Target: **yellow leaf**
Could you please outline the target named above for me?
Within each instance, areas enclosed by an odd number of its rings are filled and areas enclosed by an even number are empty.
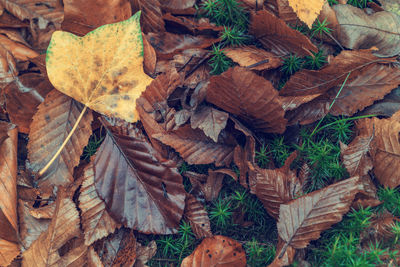
[[[310,29],[312,25],[315,20],[318,16],[321,11],[325,1],[323,0],[288,0],[289,4],[293,9],[297,15],[299,19],[306,23]]]
[[[67,32],[57,31],[53,33],[51,41],[47,50],[46,65],[48,75],[51,82],[58,90],[104,115],[121,118],[129,122],[135,122],[138,118],[135,107],[136,100],[150,83],[152,79],[143,72],[143,44],[139,21],[140,17],[139,11],[129,19],[118,23],[104,25],[94,30],[83,37],[79,37]]]

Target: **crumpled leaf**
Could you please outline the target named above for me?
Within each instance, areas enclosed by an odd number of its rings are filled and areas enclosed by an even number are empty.
[[[231,68],[222,74],[211,78],[207,90],[207,101],[242,119],[251,125],[256,129],[260,131],[266,132],[283,133],[286,127],[286,121],[284,118],[284,111],[282,107],[282,102],[277,91],[269,81],[257,75],[251,71],[240,67]]]
[[[368,174],[368,171],[372,169],[373,167],[372,161],[369,155],[369,151],[371,146],[371,143],[374,137],[375,136],[363,136],[359,135],[348,145],[340,143],[341,151],[341,155],[342,163],[349,173],[350,177],[355,176],[359,176],[361,177]]]
[[[85,241],[85,245],[89,246],[94,242],[114,232],[114,230],[120,226],[114,220],[108,213],[106,210],[106,207],[104,203],[99,197],[96,191],[94,180],[94,171],[93,164],[91,161],[86,167],[83,174],[83,181],[80,189],[79,202],[79,207],[81,210],[81,222],[84,233]]]
[[[44,79],[42,75],[34,73],[28,73],[17,77],[15,81],[7,85],[4,89],[4,93],[6,101],[6,109],[11,121],[18,126],[18,130],[23,133],[28,134],[30,130],[30,125],[33,117],[37,110],[37,106],[44,101],[45,96],[54,88],[51,85],[48,81]]]
[[[137,243],[137,251],[136,249],[137,258],[134,267],[149,267],[146,265],[145,264],[156,254],[157,250],[157,246],[155,241],[153,240],[149,242],[147,246],[143,246],[139,243]]]
[[[398,171],[400,167],[400,142],[399,138],[400,128],[400,111],[397,111],[391,118],[385,119],[372,118],[360,120],[356,127],[360,130],[360,135],[372,136],[374,132],[374,138],[371,144],[372,148],[370,152],[373,162],[374,167],[373,172],[380,183],[384,186],[394,188],[400,185],[400,172]]]
[[[339,31],[335,31],[334,35],[343,46],[350,49],[368,49],[374,47],[380,49],[374,53],[375,55],[385,57],[392,57],[400,54],[400,31],[400,15],[386,11],[377,12],[371,15],[367,15],[363,10],[349,5],[334,5],[332,8],[334,9],[339,25]]]
[[[53,35],[47,51],[46,66],[48,75],[51,82],[57,89],[98,112],[110,116],[119,117],[127,121],[132,122],[138,119],[135,108],[135,100],[152,80],[143,71],[143,46],[139,22],[140,13],[137,13],[129,19],[118,23],[103,25],[81,38],[67,32],[57,31]]]
[[[4,266],[8,266],[11,262],[20,252],[18,242],[18,228],[17,205],[17,148],[18,132],[15,125],[0,120],[0,153],[1,157],[0,164],[0,196],[0,248],[0,265]]]
[[[98,27],[103,25],[117,22],[128,19],[132,15],[129,0],[78,0],[64,0],[64,19],[61,26],[62,30],[70,32],[80,36],[84,35]]]
[[[194,130],[187,125],[182,127],[175,131],[165,134],[153,134],[152,137],[173,148],[177,151],[184,160],[190,164],[206,164],[215,163],[216,166],[220,166],[229,165],[232,160],[235,143],[231,141],[227,142],[221,140],[217,143],[205,136],[201,130]]]
[[[282,256],[286,246],[291,246],[297,249],[306,247],[311,240],[315,240],[319,238],[321,232],[327,229],[335,223],[341,221],[342,217],[349,209],[356,193],[359,191],[359,177],[356,176],[331,185],[319,190],[300,197],[286,204],[280,205],[279,220],[277,224],[279,236],[284,240],[285,246],[281,253]]]
[[[55,152],[61,145],[71,130],[83,108],[82,105],[71,98],[53,89],[46,97],[44,101],[38,107],[38,112],[34,115],[29,135],[28,150],[28,157],[30,161],[30,167],[35,173],[43,168],[49,161]],[[84,148],[86,146],[90,136],[92,134],[91,123],[93,119],[91,111],[89,109],[82,119],[77,129],[62,151],[59,157],[43,175],[38,182],[40,187],[44,187],[58,185],[66,185],[73,181],[73,173],[74,167],[78,165]]]
[[[311,28],[313,23],[318,16],[323,6],[325,1],[323,0],[288,0],[289,4],[293,9],[296,13],[300,20],[301,20],[310,28]]]
[[[229,266],[242,267],[246,266],[246,256],[241,244],[231,238],[219,235],[216,236],[205,238],[197,247],[192,254],[185,258],[182,262],[181,267],[191,267],[198,266],[196,267],[223,266]]]
[[[131,124],[119,120],[108,123],[103,119],[103,123],[106,127],[107,135],[99,149],[94,164],[95,184],[98,194],[105,202],[108,210],[114,219],[128,227],[145,233],[168,234],[175,232],[183,213],[184,207],[185,193],[182,182],[182,178],[175,168],[170,167],[171,162],[166,161],[152,148],[138,128]]]
[[[188,177],[194,189],[199,189],[203,194],[205,200],[211,202],[217,198],[222,187],[222,183],[224,178],[224,172],[220,172],[220,170],[214,170],[208,169],[208,175],[191,172],[188,171],[183,174]]]
[[[229,117],[228,113],[224,112],[208,106],[201,106],[191,115],[191,127],[194,129],[198,128],[204,131],[205,135],[209,137],[216,143],[218,142],[218,137],[220,133],[226,126]]]
[[[390,94],[386,95],[382,100],[377,101],[372,105],[364,109],[359,115],[375,114],[381,116],[387,117],[391,117],[396,111],[400,110],[400,87],[395,88],[397,89],[392,90]]]
[[[258,39],[259,39],[263,46],[278,56],[285,56],[294,53],[301,57],[311,55],[311,52],[318,52],[317,46],[316,48],[307,37],[299,32],[287,26],[285,22],[266,10],[261,10],[252,15],[250,25],[249,32]]]
[[[164,0],[160,1],[161,0],[130,0],[133,10],[137,11],[141,10],[143,14],[142,21],[143,28],[143,32],[147,33],[150,32],[161,32],[165,31],[165,24],[162,18],[162,12],[160,6],[160,2],[164,2]]]
[[[207,237],[211,237],[212,235],[209,218],[207,212],[202,204],[198,201],[196,199],[192,194],[187,194],[184,215],[189,222],[194,234],[195,234],[196,238],[201,239]]]
[[[39,237],[23,254],[22,266],[59,266],[61,265],[66,266],[80,263],[81,261],[80,257],[86,254],[87,247],[82,244],[79,246],[72,248],[64,254],[60,254],[61,247],[71,240],[81,235],[80,226],[79,214],[73,201],[69,197],[67,192],[64,188],[59,188],[56,204],[56,208],[54,216],[47,231],[42,233]]]

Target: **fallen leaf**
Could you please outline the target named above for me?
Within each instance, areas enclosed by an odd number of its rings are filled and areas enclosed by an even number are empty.
[[[247,46],[243,47],[225,48],[224,50],[224,54],[242,67],[245,67],[252,70],[264,70],[273,69],[278,67],[282,65],[282,60],[275,55],[262,49],[258,48],[254,46]]]
[[[208,106],[201,106],[191,115],[191,127],[194,129],[198,128],[204,131],[205,135],[209,137],[216,143],[218,142],[218,137],[220,133],[226,126],[229,115],[228,113],[224,112]]]
[[[39,54],[30,48],[24,45],[14,41],[5,36],[0,34],[0,44],[4,47],[11,52],[11,53],[16,59],[24,61],[37,57]]]
[[[132,124],[121,121],[108,122],[102,119],[107,131],[107,135],[99,149],[94,164],[95,186],[99,195],[105,202],[111,216],[119,222],[130,228],[146,233],[165,234],[175,233],[183,213],[184,207],[185,193],[182,182],[182,178],[175,168],[170,167],[168,162],[162,158],[151,146],[140,131]]]
[[[352,207],[353,208],[357,210],[361,207],[365,209],[368,207],[375,207],[381,204],[382,204],[377,195],[377,189],[374,183],[370,177],[370,175],[365,175],[360,178],[362,189],[357,193],[353,202]]]
[[[242,119],[251,125],[257,130],[265,132],[283,133],[286,127],[286,121],[284,118],[284,111],[282,107],[282,102],[277,91],[270,82],[248,70],[241,67],[231,68],[222,74],[211,78],[207,90],[207,101]]]
[[[268,10],[272,12],[278,17],[290,25],[294,25],[298,24],[299,20],[296,13],[295,13],[293,9],[289,4],[288,0],[271,0],[265,2],[265,6]]]
[[[186,9],[191,7],[195,4],[196,0],[163,0],[161,3],[162,7],[165,8],[177,10],[178,9]]]
[[[129,19],[118,23],[104,25],[89,33],[83,37],[79,37],[67,32],[58,31],[54,33],[47,52],[46,65],[49,78],[55,88],[68,95],[92,109],[108,116],[119,117],[127,121],[132,122],[138,119],[135,108],[135,101],[145,89],[152,79],[143,72],[143,46],[139,23],[140,12],[136,14]]]
[[[400,37],[398,29],[400,28],[400,15],[387,11],[377,12],[371,15],[367,15],[363,10],[349,5],[334,5],[333,8],[336,14],[339,25],[339,31],[334,32],[334,35],[343,46],[350,49],[367,49],[374,47],[380,49],[374,53],[375,55],[383,57],[392,57],[400,54]]]
[[[325,1],[323,0],[288,0],[289,4],[293,9],[296,13],[300,20],[301,20],[311,29],[313,23],[316,19],[321,11]]]
[[[15,125],[0,120],[0,149],[1,153],[0,168],[1,185],[0,190],[0,242],[1,252],[0,265],[8,266],[15,257],[19,254],[18,235],[17,199],[17,136],[18,132]]]
[[[173,32],[184,34],[201,35],[217,36],[219,32],[224,29],[223,26],[217,26],[213,23],[210,23],[209,18],[202,18],[198,19],[186,16],[174,16],[168,13],[163,16],[163,18],[166,23],[166,29],[173,29]]]
[[[358,135],[348,146],[340,142],[341,151],[341,155],[342,163],[348,172],[350,177],[355,176],[359,176],[361,177],[368,174],[368,173],[373,167],[372,161],[369,155],[370,146],[374,136],[364,136]]]
[[[254,13],[251,17],[249,32],[257,38],[266,49],[278,56],[285,56],[294,53],[302,57],[311,55],[311,52],[318,52],[317,46],[316,48],[307,37],[299,32],[287,26],[285,22],[266,10],[261,10]]]
[[[291,265],[293,262],[296,251],[293,247],[289,246],[285,247],[285,242],[278,235],[278,241],[276,250],[276,254],[274,261],[267,267],[279,267]],[[282,257],[279,257],[282,250],[283,249],[285,249],[285,251]]]
[[[212,235],[209,218],[207,212],[202,204],[198,201],[196,199],[192,194],[187,194],[185,204],[184,216],[189,222],[194,234],[195,234],[196,238],[201,239],[207,237],[211,237]]]
[[[157,250],[157,246],[155,241],[153,240],[149,242],[147,246],[143,246],[139,243],[137,243],[137,251],[136,249],[137,258],[134,267],[147,267],[146,263],[156,254]]]
[[[97,194],[94,182],[94,172],[93,163],[91,162],[86,167],[83,174],[83,179],[82,185],[80,189],[79,202],[79,207],[81,210],[81,221],[82,227],[84,231],[85,245],[90,246],[94,242],[102,238],[107,236],[115,231],[115,229],[120,227],[108,213],[106,210],[106,207],[104,203]]]
[[[153,134],[152,137],[173,148],[177,151],[184,160],[190,164],[206,164],[215,163],[216,166],[225,166],[229,165],[233,157],[233,152],[235,144],[231,142],[225,142],[221,140],[217,143],[205,136],[201,130],[194,130],[188,126],[183,126],[177,130],[166,134]]]
[[[131,6],[129,0],[115,0],[111,1],[105,0],[97,1],[99,0],[64,0],[64,19],[61,26],[62,30],[70,32],[80,36],[84,35],[98,27],[103,25],[117,22],[128,19],[132,15],[131,10]]]
[[[390,117],[397,111],[400,110],[400,87],[395,88],[397,89],[392,90],[390,94],[386,95],[382,100],[377,101],[372,105],[364,109],[359,115],[375,114],[379,116]]]
[[[287,246],[291,246],[296,249],[305,248],[311,240],[315,240],[319,238],[321,232],[329,228],[334,224],[341,221],[343,215],[348,211],[356,193],[359,191],[359,177],[352,177],[308,194],[280,206],[279,216],[279,220],[277,224],[279,236],[283,239],[285,245],[281,252],[280,257],[285,251]]]
[[[143,15],[142,20],[143,32],[147,33],[152,32],[165,32],[165,24],[162,18],[162,12],[160,6],[161,5],[159,0],[130,0],[132,8],[135,12],[141,10]],[[164,2],[164,0],[161,1]]]
[[[0,45],[0,85],[3,87],[14,80],[14,79],[18,74],[17,68],[16,67],[16,63],[14,58],[12,55],[4,46]]]
[[[246,256],[241,244],[231,238],[219,235],[216,236],[205,238],[197,247],[192,254],[185,258],[182,262],[181,267],[187,267],[196,266],[201,267],[218,266],[225,267],[232,266],[239,267],[246,266]]]
[[[55,90],[48,94],[43,102],[38,107],[38,112],[34,115],[29,135],[28,150],[28,156],[30,163],[30,167],[33,172],[37,172],[45,166],[53,156],[54,151],[58,149],[70,132],[78,117],[82,110],[82,105],[71,98]],[[91,123],[93,119],[91,111],[89,109],[82,119],[79,126],[53,165],[45,172],[38,182],[40,187],[45,187],[57,185],[66,185],[74,181],[73,176],[74,167],[78,165],[84,148],[86,146],[90,136],[92,134]]]
[[[51,266],[62,265],[66,266],[80,263],[80,256],[86,253],[87,248],[83,245],[73,248],[65,253],[60,254],[61,247],[71,240],[81,235],[79,215],[75,205],[69,197],[66,190],[62,188],[59,188],[56,204],[56,208],[54,216],[47,231],[42,233],[39,237],[23,254],[22,266],[32,266],[33,263],[36,266]]]
[[[368,244],[379,242],[386,242],[390,241],[390,239],[394,237],[394,233],[391,231],[392,227],[395,223],[400,221],[399,219],[386,210],[384,211],[373,215],[373,217],[370,222],[369,226],[363,231],[361,233],[360,240],[361,238],[361,243],[365,245],[368,250]]]
[[[28,73],[15,77],[14,81],[10,83],[5,87],[3,92],[6,100],[6,109],[11,121],[18,126],[18,131],[23,133],[28,134],[30,130],[30,125],[32,121],[32,118],[36,112],[38,105],[44,101],[44,98],[53,88],[49,82],[44,79],[42,75],[34,73]]]
[[[37,208],[30,208],[29,206],[29,212],[34,218],[39,219],[52,219],[54,215],[54,212],[56,207],[56,203],[54,202],[51,203]]]

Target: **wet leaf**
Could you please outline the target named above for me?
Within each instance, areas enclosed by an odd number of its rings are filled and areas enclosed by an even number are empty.
[[[199,266],[197,267],[216,266],[227,267],[229,266],[242,267],[246,266],[246,257],[245,252],[242,247],[240,243],[228,237],[218,235],[212,237],[206,238],[200,243],[193,253],[184,259],[182,263],[181,267],[190,267]]]
[[[229,117],[228,113],[224,112],[208,106],[201,106],[191,115],[191,127],[194,129],[198,128],[204,131],[205,135],[209,137],[217,143],[218,141],[218,137],[221,131],[226,127],[227,121]]]
[[[397,89],[392,90],[390,94],[386,95],[382,100],[378,101],[377,101],[372,105],[364,109],[360,114],[361,115],[374,114],[381,116],[387,117],[391,117],[396,111],[400,110],[400,87],[395,88]]]
[[[119,121],[115,121],[110,124],[103,120],[107,130],[107,135],[103,143],[98,150],[94,165],[95,183],[96,189],[100,196],[105,202],[110,214],[119,222],[130,228],[146,233],[167,234],[175,232],[183,213],[184,207],[185,192],[182,183],[182,178],[175,168],[169,167],[171,163],[163,159],[151,146],[140,131],[134,125]]]
[[[136,249],[137,258],[134,267],[147,267],[146,263],[156,254],[157,248],[156,242],[153,240],[149,242],[147,246],[143,246],[139,243],[137,243],[137,251]]]
[[[55,152],[61,145],[71,130],[83,108],[82,105],[71,98],[53,89],[46,97],[44,101],[38,107],[38,112],[34,115],[29,135],[28,149],[29,151],[28,155],[31,169],[36,172],[43,168],[49,161]],[[39,180],[39,186],[44,187],[58,185],[66,185],[73,181],[73,173],[74,167],[78,165],[84,148],[85,147],[92,132],[91,125],[92,119],[92,112],[88,110],[71,138],[68,142],[58,158]]]
[[[311,28],[313,23],[318,16],[323,6],[325,1],[323,0],[288,0],[289,4],[293,9],[296,13],[299,18],[310,28]]]
[[[186,201],[184,215],[189,222],[195,236],[199,239],[207,237],[211,237],[212,235],[209,218],[207,212],[202,204],[198,201],[196,199],[191,193],[186,196]]]
[[[160,6],[160,2],[165,2],[158,0],[130,0],[133,10],[137,11],[141,10],[143,15],[142,14],[142,18],[143,32],[147,33],[150,32],[161,32],[165,31],[165,24],[162,18],[162,12]]]
[[[154,134],[152,137],[173,148],[177,151],[184,160],[190,164],[206,164],[215,163],[216,166],[222,166],[229,165],[233,157],[234,143],[228,142],[221,140],[217,143],[205,136],[201,130],[194,130],[188,126],[184,126],[175,131],[165,134]]]
[[[311,240],[315,240],[319,238],[321,232],[329,228],[334,224],[341,221],[343,215],[348,211],[356,193],[359,191],[359,177],[352,177],[308,194],[280,206],[279,219],[277,226],[279,235],[284,241],[286,246],[291,246],[297,249],[306,247]],[[283,248],[281,255],[285,250]]]
[[[2,87],[13,81],[15,76],[19,75],[18,74],[14,57],[12,55],[4,46],[0,45],[0,84]]]
[[[119,117],[127,121],[132,122],[138,119],[135,108],[135,101],[145,89],[152,79],[143,72],[143,46],[139,22],[140,13],[137,13],[129,19],[118,23],[104,25],[89,33],[83,37],[79,37],[67,32],[58,31],[54,33],[47,52],[46,65],[49,78],[55,88],[68,95],[98,112],[110,116]]]
[[[184,175],[188,177],[193,187],[193,188],[200,189],[203,194],[206,201],[213,201],[217,198],[222,187],[223,178],[225,173],[218,170],[214,171],[210,169],[208,171],[208,175],[191,172],[185,172]]]
[[[84,232],[85,241],[85,245],[89,246],[94,242],[113,233],[116,228],[119,228],[119,226],[109,214],[106,210],[106,207],[104,203],[97,194],[94,182],[94,173],[93,164],[91,161],[85,169],[83,175],[84,180],[80,189],[79,202],[79,207],[81,210],[81,222]]]
[[[265,48],[271,50],[269,51],[279,56],[285,56],[294,53],[300,56],[304,56],[311,55],[311,52],[318,52],[317,46],[316,48],[307,37],[299,32],[287,26],[285,22],[266,10],[262,10],[257,12],[251,16],[250,29],[250,33],[256,37],[262,44]]]
[[[286,121],[284,118],[284,111],[282,107],[282,102],[277,91],[270,82],[248,70],[240,67],[231,68],[220,76],[214,76],[210,79],[210,83],[207,89],[207,101],[242,119],[253,126],[257,130],[265,132],[283,133],[286,127]]]
[[[22,44],[12,40],[7,37],[3,35],[0,35],[0,44],[8,50],[9,50],[14,57],[19,60],[23,60],[23,61],[37,57],[39,54],[35,51],[25,45]]]
[[[341,150],[341,154],[342,162],[348,172],[350,176],[359,176],[361,177],[368,174],[368,171],[373,168],[372,161],[369,155],[369,151],[371,146],[371,143],[374,137],[372,136],[363,136],[359,135],[348,145],[340,143]]]

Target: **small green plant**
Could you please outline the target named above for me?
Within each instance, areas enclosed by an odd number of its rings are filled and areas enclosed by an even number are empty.
[[[359,210],[352,209],[352,211],[347,214],[346,219],[347,220],[344,220],[342,224],[339,224],[340,228],[341,228],[350,233],[352,233],[356,234],[367,228],[370,224],[373,213],[371,208],[369,207],[365,208],[365,209],[361,207]]]
[[[284,57],[283,64],[280,70],[286,75],[291,75],[301,69],[304,62],[303,59],[294,54],[291,54],[291,55],[285,58]]]
[[[379,199],[383,202],[382,206],[387,210],[393,214],[395,216],[400,216],[400,194],[399,189],[395,188],[384,187],[380,187],[377,192]]]
[[[231,27],[235,26],[243,30],[247,28],[248,20],[248,14],[242,5],[238,1],[234,0],[205,0],[200,4],[201,10],[199,11],[207,17],[213,22],[214,22],[218,25],[231,26]]]
[[[348,0],[347,3],[347,4],[352,5],[359,8],[366,8],[368,3],[373,1],[371,0]]]
[[[400,222],[398,221],[397,221],[391,225],[391,232],[393,233],[394,237],[393,243],[396,245],[400,239]]]
[[[339,3],[338,2],[337,0],[336,0],[328,0],[329,5],[331,6]]]
[[[306,56],[305,58],[305,62],[304,67],[308,69],[314,70],[318,70],[319,69],[327,62],[326,60],[326,56],[324,55],[322,50],[321,50],[316,53],[312,52],[313,55],[311,56]]]
[[[89,160],[91,156],[95,154],[98,148],[101,144],[104,139],[104,136],[101,135],[101,130],[98,137],[97,134],[93,134],[90,138],[88,143],[86,147],[84,148],[82,156],[82,159],[87,160]]]
[[[257,240],[253,238],[251,241],[249,241],[244,244],[244,248],[246,252],[247,258],[247,262],[249,266],[256,267],[266,266],[267,264],[271,263],[275,256],[276,250],[275,252],[275,247],[272,245],[260,244]]]
[[[311,30],[311,34],[310,38],[311,38],[315,36],[321,37],[323,33],[330,35],[333,30],[327,26],[330,24],[328,23],[326,17],[322,22],[318,19],[316,20],[312,26]]]
[[[231,224],[232,220],[232,210],[230,201],[224,200],[222,198],[218,198],[214,203],[210,210],[209,215],[210,220],[218,227],[224,228],[225,227]]]
[[[222,49],[221,49],[220,45],[215,46],[214,44],[211,53],[211,57],[209,61],[208,62],[212,69],[210,73],[214,75],[218,75],[224,72],[228,69],[233,65],[233,62],[224,54]]]
[[[222,31],[220,36],[222,45],[240,46],[246,44],[249,40],[249,36],[245,34],[244,30],[242,30],[237,27],[228,27],[224,26],[224,31]]]
[[[179,168],[179,172],[181,175],[188,171],[189,171],[189,167],[187,163],[185,161],[183,162],[182,163]]]
[[[179,248],[177,245],[176,239],[171,235],[165,235],[167,236],[162,236],[160,239],[156,240],[157,246],[158,244],[158,249],[162,251],[163,256],[169,258],[170,256],[174,256],[178,254],[179,252]]]
[[[289,157],[290,153],[290,146],[286,145],[283,136],[277,136],[269,143],[270,151],[273,156],[274,159],[278,166],[276,167],[280,167],[283,166],[287,158]]]
[[[347,144],[351,138],[353,133],[352,128],[354,125],[353,121],[349,120],[344,120],[346,119],[342,116],[336,117],[329,115],[327,115],[327,123],[331,125],[330,126],[326,128],[325,132],[329,134],[330,140],[335,141],[333,142],[338,142],[340,141]]]
[[[265,144],[262,144],[260,147],[259,151],[256,151],[255,154],[255,159],[257,163],[258,166],[262,168],[266,168],[269,162],[269,156],[270,152],[267,151],[267,147],[268,148]]]

